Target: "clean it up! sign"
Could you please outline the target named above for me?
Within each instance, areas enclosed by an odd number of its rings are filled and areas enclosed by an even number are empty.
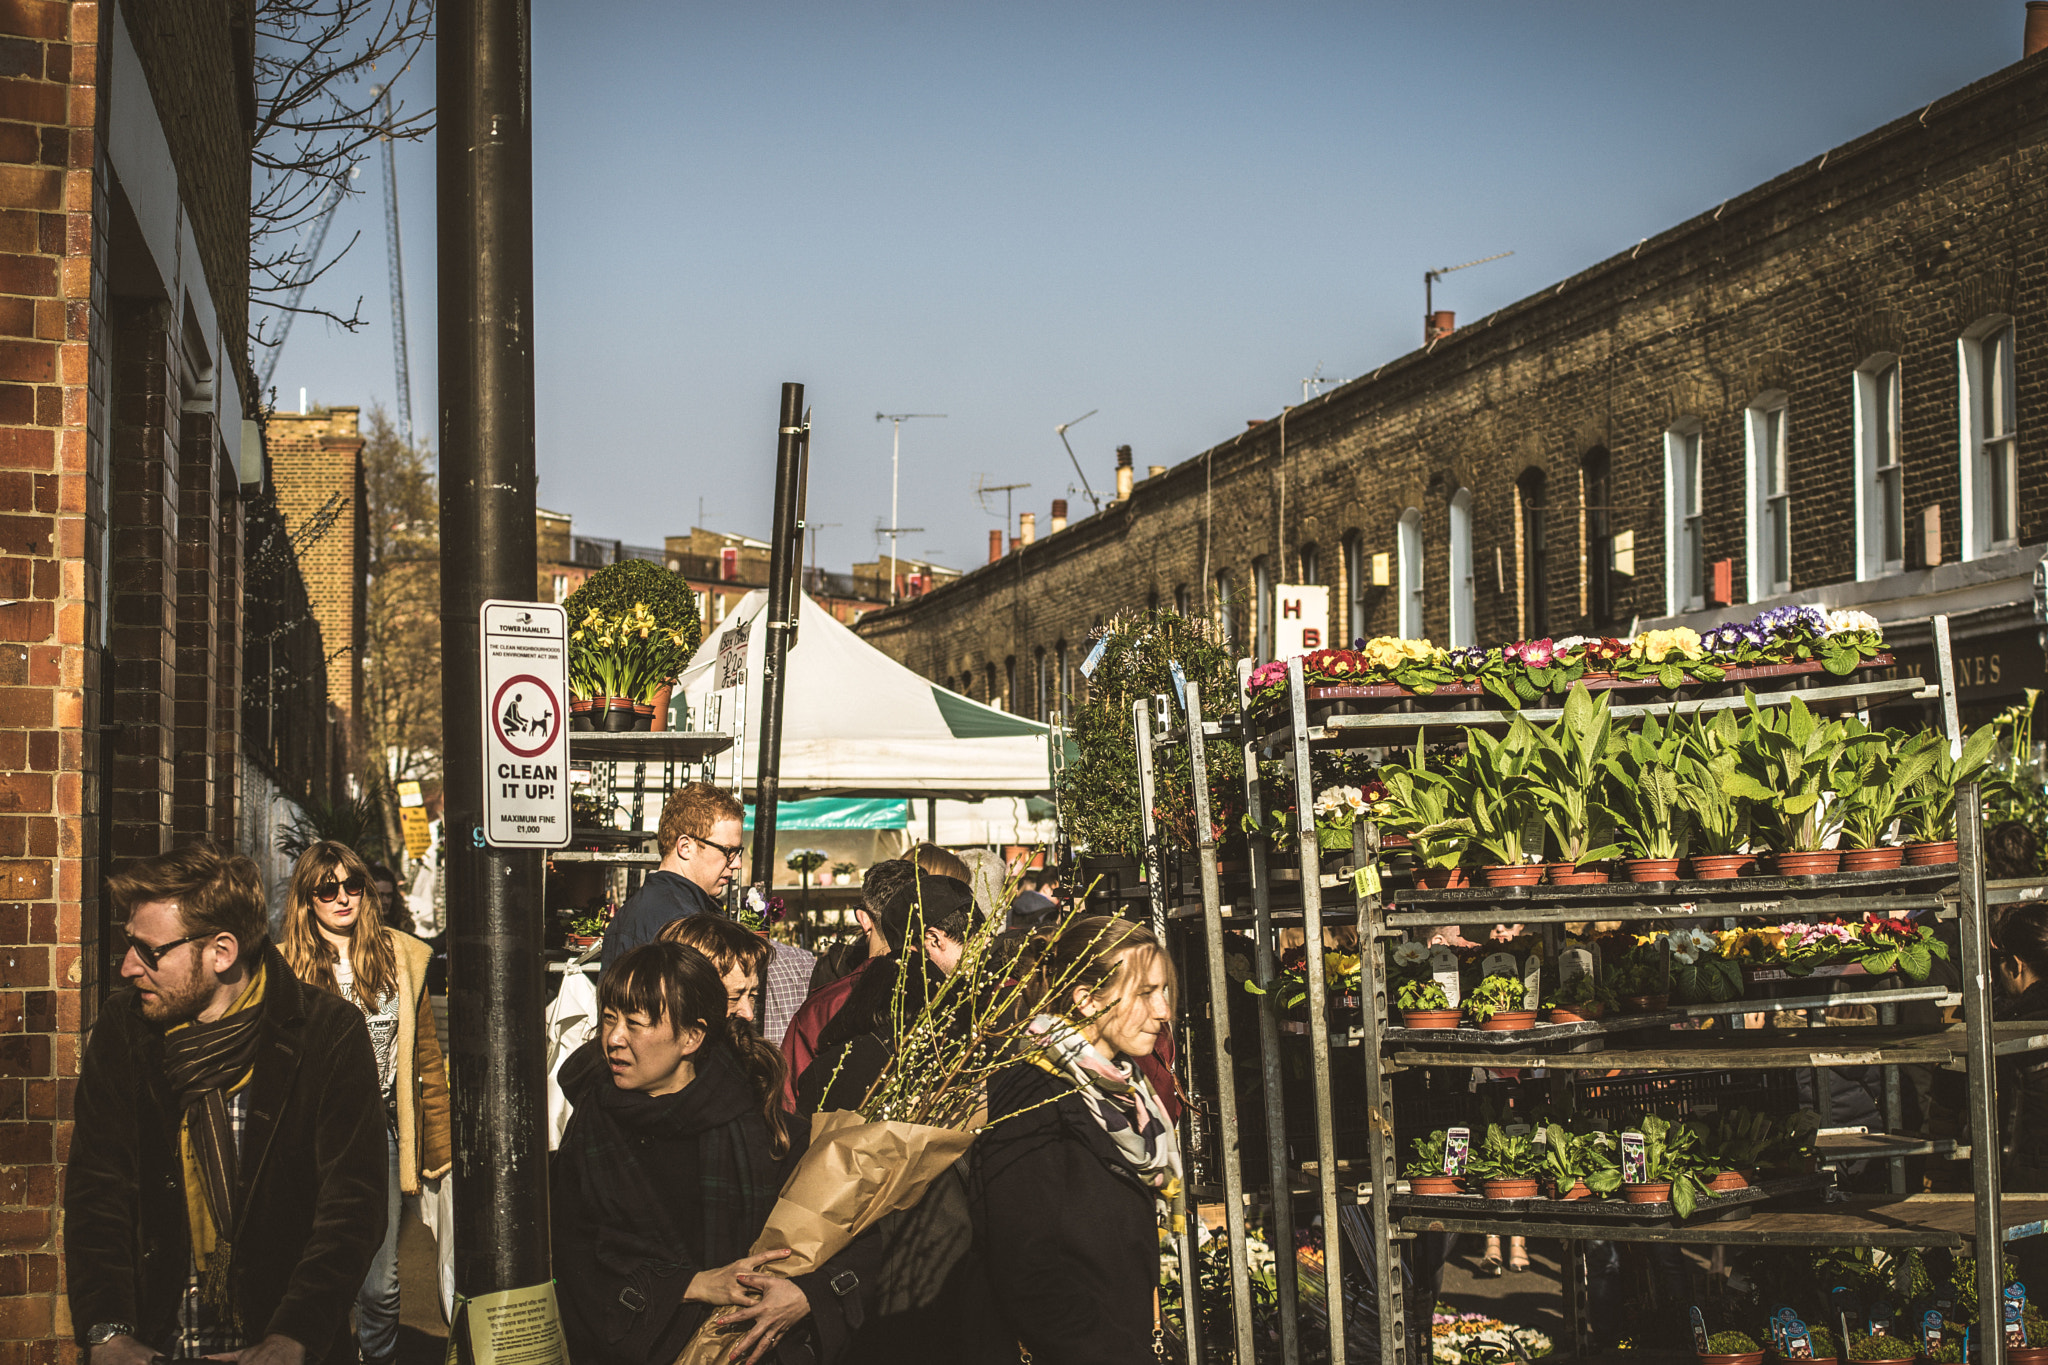
[[[491,847],[566,847],[571,834],[568,771],[567,615],[560,605],[496,600],[485,602],[481,610],[484,754],[484,838]]]

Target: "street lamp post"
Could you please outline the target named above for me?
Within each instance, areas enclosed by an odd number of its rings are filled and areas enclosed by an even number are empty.
[[[889,599],[891,606],[897,602],[897,535],[901,528],[898,513],[898,478],[900,466],[900,429],[902,421],[917,418],[945,418],[947,414],[911,413],[889,414],[877,412],[874,417],[878,422],[886,420],[892,422],[892,474],[891,489]]]

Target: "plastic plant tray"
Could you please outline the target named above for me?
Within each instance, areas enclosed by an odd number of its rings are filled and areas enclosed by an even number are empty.
[[[1567,1201],[1540,1198],[1504,1200],[1490,1200],[1478,1195],[1430,1196],[1395,1194],[1390,1204],[1395,1217],[1440,1215],[1462,1218],[1497,1216],[1504,1226],[1523,1221],[1542,1220],[1602,1225],[1693,1224],[1744,1215],[1774,1198],[1821,1192],[1833,1183],[1826,1173],[1778,1178],[1700,1202],[1691,1219],[1679,1219],[1670,1201],[1631,1204],[1620,1198]]]

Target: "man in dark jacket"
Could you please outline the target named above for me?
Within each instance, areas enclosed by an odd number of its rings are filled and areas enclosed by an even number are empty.
[[[686,784],[671,793],[664,804],[657,835],[663,860],[606,926],[600,961],[606,969],[632,948],[655,941],[666,924],[691,915],[721,913],[720,899],[742,854],[744,808],[728,791],[702,782]]]
[[[65,1248],[71,1318],[93,1365],[144,1365],[159,1353],[176,1358],[222,1354],[248,1365],[285,1365],[354,1359],[346,1319],[384,1234],[388,1154],[376,1063],[362,1012],[339,997],[300,983],[265,937],[266,910],[255,865],[201,844],[141,862],[108,880],[113,912],[126,920],[125,986],[111,995],[90,1037],[78,1082],[65,1192]]]

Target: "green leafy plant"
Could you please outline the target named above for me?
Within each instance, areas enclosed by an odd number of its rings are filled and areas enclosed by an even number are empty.
[[[646,703],[679,676],[700,641],[702,630],[694,592],[683,578],[647,561],[627,560],[595,570],[563,604],[570,629],[571,695],[582,697],[623,696]]]
[[[1777,1138],[1776,1127],[1769,1116],[1752,1110],[1732,1109],[1721,1113],[1705,1126],[1703,1149],[1708,1157],[1708,1164],[1718,1165],[1724,1170],[1749,1170],[1759,1166]]]
[[[1464,1001],[1464,1009],[1474,1022],[1483,1024],[1500,1013],[1521,1011],[1526,1008],[1526,987],[1523,979],[1510,975],[1496,974],[1483,979]]]
[[[1949,950],[1929,925],[1895,918],[1882,918],[1874,914],[1866,916],[1859,935],[1864,949],[1857,961],[1872,975],[1884,975],[1896,969],[1912,982],[1924,982],[1930,974],[1934,957],[1949,960]]]
[[[1432,771],[1424,761],[1424,742],[1420,733],[1405,765],[1390,765],[1380,771],[1387,792],[1375,809],[1375,818],[1383,830],[1409,837],[1413,855],[1421,866],[1432,869],[1455,868],[1463,858],[1471,841],[1472,823],[1459,812],[1457,787],[1444,773]]]
[[[568,932],[576,937],[593,938],[602,937],[606,931],[610,916],[609,908],[591,911],[577,916],[570,921]]]
[[[1739,963],[1721,956],[1717,939],[1702,928],[1688,927],[1673,931],[1669,936],[1671,994],[1680,1002],[1688,1004],[1724,1003],[1741,999],[1745,990]]]
[[[1403,1011],[1411,1012],[1448,1009],[1449,1003],[1448,996],[1441,984],[1432,978],[1410,978],[1401,982],[1396,991],[1396,1006]]]
[[[1639,729],[1622,734],[1605,761],[1607,802],[1619,821],[1630,857],[1646,859],[1671,859],[1686,855],[1689,821],[1678,783],[1680,748],[1677,727],[1661,725],[1654,717],[1646,717]]]
[[[1754,694],[1745,689],[1748,711],[1742,735],[1741,762],[1725,781],[1728,791],[1750,801],[1758,822],[1768,827],[1779,851],[1813,851],[1821,849],[1842,820],[1839,805],[1824,802],[1838,787],[1837,770],[1843,763],[1856,761],[1851,751],[1872,739],[1870,731],[1857,722],[1855,734],[1844,721],[1819,718],[1796,695],[1787,707],[1759,706]]]
[[[843,879],[852,877],[858,870],[857,864],[853,862],[842,862],[833,864],[831,869],[835,876]]]
[[[1560,859],[1578,866],[1619,856],[1622,850],[1617,838],[1614,817],[1603,800],[1603,768],[1614,742],[1609,695],[1603,691],[1596,700],[1582,683],[1572,685],[1556,722],[1535,732],[1536,748],[1534,770],[1537,797]]]
[[[1826,1360],[1835,1357],[1836,1348],[1831,1329],[1824,1326],[1809,1325],[1807,1329],[1812,1353],[1811,1358],[1815,1360]]]
[[[1997,735],[1991,726],[1980,726],[1965,739],[1960,758],[1952,758],[1947,740],[1933,731],[1925,732],[1918,740],[1932,755],[1932,762],[1913,784],[1909,801],[1911,833],[1920,842],[1940,842],[1956,838],[1955,806],[1960,786],[1981,779],[1989,767]]]
[[[1855,848],[1875,848],[1891,827],[1910,811],[1913,789],[1935,764],[1936,750],[1921,737],[1908,738],[1902,731],[1886,731],[1866,746],[1838,780],[1837,795],[1843,806],[1843,832],[1846,845]]]
[[[1543,1004],[1546,1009],[1563,1008],[1595,1016],[1606,1011],[1618,1008],[1618,1001],[1612,988],[1592,973],[1588,972],[1575,977],[1555,990]]]
[[[1963,1338],[1959,1335],[1946,1336],[1940,1345],[1931,1351],[1921,1350],[1920,1359],[1924,1365],[1962,1365],[1966,1359]]]
[[[1740,763],[1741,726],[1734,712],[1721,710],[1708,719],[1704,713],[1694,713],[1689,723],[1680,725],[1680,760],[1677,772],[1680,798],[1689,814],[1689,851],[1695,855],[1732,855],[1743,851],[1751,832],[1750,802],[1728,790],[1726,781]]]
[[[1754,1339],[1747,1334],[1737,1330],[1729,1330],[1712,1335],[1708,1341],[1709,1354],[1746,1354],[1758,1352],[1762,1349]]]
[[[1860,1361],[1913,1360],[1920,1354],[1918,1348],[1903,1339],[1885,1334],[1852,1333],[1849,1340],[1848,1359]]]
[[[1606,984],[1617,998],[1666,995],[1670,989],[1669,971],[1663,946],[1653,943],[1640,945],[1617,957],[1607,968]]]
[[[1414,1140],[1411,1146],[1411,1159],[1402,1172],[1404,1178],[1412,1179],[1443,1175],[1447,1131],[1441,1129]]]
[[[1615,1143],[1611,1135],[1599,1132],[1573,1134],[1563,1124],[1553,1122],[1547,1127],[1543,1158],[1543,1172],[1555,1192],[1561,1196],[1583,1181],[1592,1194],[1604,1197],[1613,1195],[1621,1185],[1621,1173],[1613,1155]]]
[[[1703,1140],[1698,1129],[1686,1121],[1667,1119],[1657,1115],[1644,1115],[1636,1126],[1645,1137],[1646,1183],[1670,1182],[1673,1208],[1681,1218],[1690,1217],[1701,1200],[1714,1198],[1700,1175],[1718,1175],[1719,1169],[1706,1171],[1711,1163],[1705,1153]]]
[[[1462,771],[1467,780],[1466,808],[1473,830],[1473,839],[1501,865],[1518,865],[1527,861],[1526,839],[1532,828],[1539,828],[1542,812],[1537,771],[1538,743],[1534,727],[1518,715],[1505,735],[1498,739],[1477,728],[1467,732],[1468,748]]]
[[[827,862],[828,856],[822,849],[797,849],[786,858],[785,864],[788,869],[801,875],[813,873]]]
[[[1508,1134],[1499,1123],[1488,1124],[1484,1140],[1468,1165],[1467,1173],[1485,1180],[1507,1180],[1532,1179],[1542,1171],[1544,1162],[1543,1152],[1528,1134]]]

